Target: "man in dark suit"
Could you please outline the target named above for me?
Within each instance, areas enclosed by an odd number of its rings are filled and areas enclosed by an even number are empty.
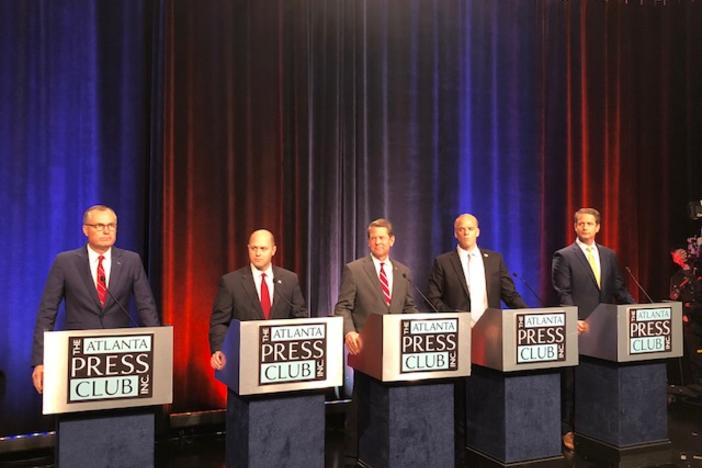
[[[438,311],[470,311],[473,323],[477,322],[487,308],[500,308],[502,299],[510,308],[524,308],[528,307],[517,291],[501,254],[494,251],[478,248],[477,242],[480,232],[477,218],[470,214],[462,214],[454,221],[454,235],[458,243],[456,249],[438,256],[435,260],[428,282],[428,298]]]
[[[390,260],[390,252],[395,240],[392,224],[387,219],[379,218],[370,223],[367,230],[368,244],[370,255],[346,264],[343,271],[338,300],[334,310],[335,315],[343,317],[345,343],[349,353],[355,355],[361,351],[362,343],[359,333],[363,328],[369,315],[374,314],[400,314],[417,312],[410,290],[410,269],[396,260]],[[352,405],[346,420],[345,436],[345,456],[354,464],[358,454],[358,423],[362,411],[369,410],[362,400],[368,392],[369,380],[361,373],[355,374],[352,397]]]
[[[479,320],[487,308],[500,308],[502,299],[510,308],[524,308],[528,307],[516,290],[501,254],[494,251],[478,248],[477,239],[480,234],[478,219],[470,214],[462,214],[454,221],[454,235],[458,244],[455,250],[442,254],[435,259],[428,283],[428,299],[438,311],[470,311],[472,324]],[[465,391],[466,380],[460,378],[455,384],[454,395],[455,445],[457,466],[464,465],[465,427]]]
[[[272,258],[277,251],[273,234],[266,230],[256,230],[250,236],[248,246],[250,264],[233,272],[228,273],[221,278],[210,321],[209,337],[211,352],[211,367],[219,371],[226,365],[226,358],[221,348],[231,320],[235,319],[243,321],[250,320],[305,318],[309,315],[300,289],[297,275],[290,271],[272,265]]]
[[[634,303],[634,299],[627,290],[618,266],[616,255],[614,251],[595,242],[596,236],[600,229],[600,213],[594,208],[581,208],[574,214],[574,229],[578,238],[573,244],[555,252],[552,262],[552,284],[562,305],[578,306],[578,333],[587,333],[588,326],[585,320],[600,303]],[[563,392],[562,413],[564,430],[563,443],[566,448],[573,451],[573,420],[574,408],[572,368],[564,370],[562,382]]]
[[[87,245],[78,249],[60,253],[56,258],[48,276],[41,301],[34,331],[32,360],[34,368],[32,376],[34,385],[39,393],[43,393],[43,373],[44,331],[53,331],[60,302],[65,301],[66,316],[65,329],[95,329],[128,327],[132,321],[126,311],[130,298],[134,296],[139,317],[144,326],[158,326],[160,322],[152,292],[140,258],[137,253],[112,247],[116,240],[117,216],[111,208],[103,205],[95,205],[85,211],[83,217],[83,232],[87,239]]]

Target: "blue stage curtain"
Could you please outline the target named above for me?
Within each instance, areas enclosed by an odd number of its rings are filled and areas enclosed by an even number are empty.
[[[112,206],[119,216],[118,246],[144,253],[149,225],[149,169],[151,85],[152,20],[158,17],[152,13],[151,2],[131,1],[110,2],[45,0],[41,1],[0,1],[0,193],[0,249],[4,256],[0,273],[0,369],[6,376],[5,388],[0,397],[0,435],[30,432],[51,427],[49,418],[41,419],[41,399],[32,387],[30,362],[32,335],[39,300],[50,265],[58,252],[79,247],[85,242],[81,229],[83,210],[93,204],[102,203]]]

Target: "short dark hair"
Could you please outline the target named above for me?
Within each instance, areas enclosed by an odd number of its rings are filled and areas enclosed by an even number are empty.
[[[394,236],[392,224],[388,219],[383,218],[379,218],[372,221],[368,226],[368,237],[370,237],[370,230],[373,228],[386,228],[388,232],[388,236]]]
[[[85,210],[83,214],[83,224],[86,224],[88,220],[89,214],[93,211],[110,211],[115,217],[116,220],[117,216],[114,210],[108,206],[100,204],[98,204],[90,207]]]
[[[600,222],[601,216],[599,211],[593,208],[585,207],[576,211],[574,215],[574,223],[578,224],[577,223],[578,219],[578,216],[587,214],[592,215],[595,217],[596,222],[599,226]]]

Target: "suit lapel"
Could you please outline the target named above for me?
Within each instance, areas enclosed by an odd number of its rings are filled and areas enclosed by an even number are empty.
[[[458,253],[455,249],[452,254],[449,258],[451,264],[455,271],[455,275],[458,279],[464,290],[466,297],[470,297],[468,286],[466,282],[466,274],[463,269],[463,267]]]
[[[255,311],[258,316],[255,320],[261,320],[265,319],[258,294],[255,285],[255,281],[250,268],[244,269],[243,276],[242,287],[246,295],[249,299]]]
[[[109,291],[115,293],[112,291],[119,291],[118,287],[123,280],[124,275],[123,258],[123,252],[119,249],[113,247],[111,254],[111,268],[109,276],[109,283],[107,286]],[[106,299],[105,308],[109,305],[114,302],[110,294],[108,294]]]
[[[273,288],[273,300],[271,305],[271,309],[270,318],[288,318],[286,314],[281,314],[281,309],[285,309],[284,305],[287,305],[287,302],[283,299],[284,295],[283,287],[284,287],[282,282],[276,282],[279,277],[279,272],[277,267],[273,266],[272,271],[274,281]]]
[[[95,304],[97,308],[94,310],[99,311],[103,308],[99,300],[96,287],[92,277],[87,249],[87,244],[84,248],[80,249],[77,255],[77,270],[87,293],[90,298]]]

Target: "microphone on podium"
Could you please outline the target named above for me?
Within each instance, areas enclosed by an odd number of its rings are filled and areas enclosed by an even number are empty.
[[[413,282],[408,276],[407,274],[403,272],[402,277],[408,281],[420,295],[426,303],[430,306],[434,313],[439,313],[438,309],[434,306],[422,292]]]
[[[526,279],[520,276],[515,272],[512,272],[512,276],[516,279],[518,279],[522,282],[535,298],[539,301],[540,307],[545,307],[545,302],[535,291],[526,280]]]
[[[105,289],[108,294],[119,307],[121,311],[125,314],[129,321],[134,327],[138,327],[138,325],[133,319],[129,313],[124,307],[116,298],[111,292],[109,288],[106,287]],[[99,278],[101,282],[106,285],[106,279],[103,275]],[[103,310],[103,314],[101,314],[101,321],[104,314],[104,308]]]
[[[625,269],[631,277],[638,288],[646,297],[650,303],[654,303],[654,302],[646,291],[639,282],[636,277],[628,266],[625,266]]]

